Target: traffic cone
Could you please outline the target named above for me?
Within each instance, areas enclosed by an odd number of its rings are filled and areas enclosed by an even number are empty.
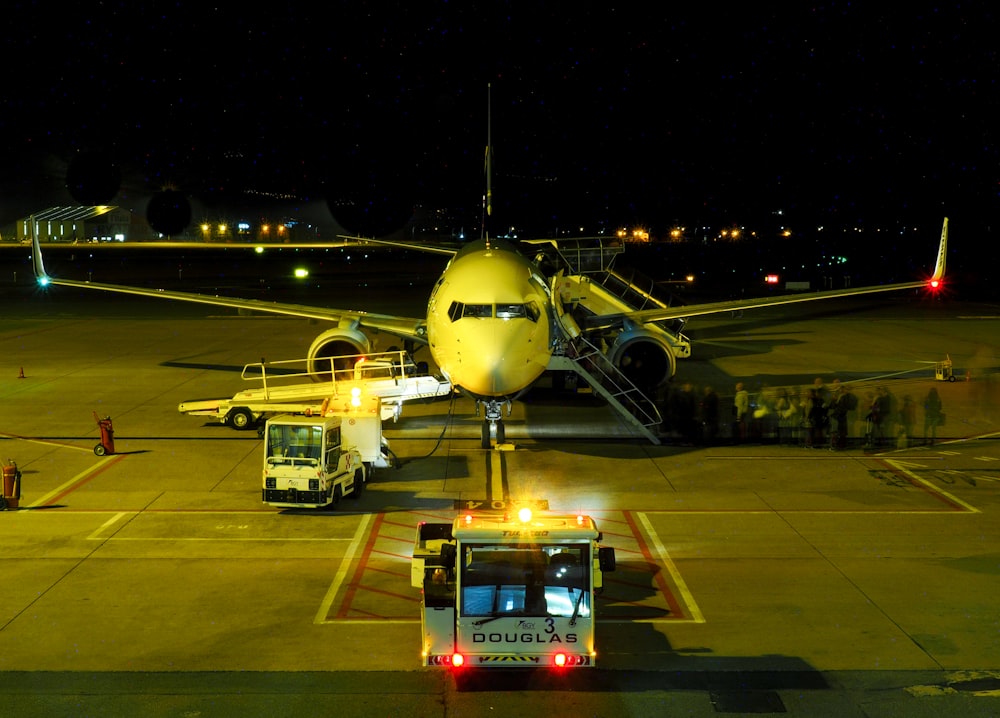
[[[17,377],[22,379],[25,378],[23,367],[20,368],[19,377]]]

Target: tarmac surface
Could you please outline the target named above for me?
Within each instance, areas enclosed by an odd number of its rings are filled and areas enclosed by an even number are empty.
[[[176,412],[184,399],[236,394],[244,363],[301,357],[323,326],[304,320],[237,315],[225,310],[55,287],[42,294],[21,279],[0,286],[0,458],[15,460],[24,477],[20,508],[0,513],[0,694],[6,716],[86,715],[209,716],[343,715],[479,716],[487,714],[620,716],[785,713],[804,716],[993,715],[1000,713],[1000,397],[1000,306],[904,297],[784,307],[690,323],[695,356],[680,364],[675,384],[715,385],[727,412],[734,384],[803,387],[817,377],[851,383],[859,397],[881,384],[899,399],[939,389],[948,418],[933,445],[923,442],[920,412],[913,437],[866,450],[856,415],[849,449],[837,452],[760,438],[734,444],[726,431],[714,446],[689,445],[670,432],[659,447],[637,437],[603,403],[584,392],[568,395],[538,389],[513,406],[505,447],[482,450],[473,404],[464,398],[405,406],[401,420],[384,428],[402,467],[379,470],[361,498],[325,512],[278,511],[260,502],[261,445],[255,432],[240,432]],[[551,510],[592,513],[618,556],[618,569],[598,603],[598,669],[576,674],[490,673],[465,682],[419,666],[419,593],[409,586],[409,556],[417,521],[452,518],[458,509],[520,499],[545,500]],[[98,457],[95,412],[114,419],[115,454]],[[935,382],[933,364],[950,354],[959,382]],[[351,288],[348,306],[364,307],[364,294]],[[400,300],[410,315],[421,314],[419,300]]]

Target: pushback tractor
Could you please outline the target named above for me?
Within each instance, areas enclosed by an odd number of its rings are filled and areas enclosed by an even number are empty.
[[[341,416],[315,417],[280,415],[267,420],[264,432],[265,441],[262,496],[264,503],[281,508],[322,508],[335,506],[343,496],[359,499],[370,471],[348,429],[359,424],[356,419]],[[377,426],[381,422],[376,415],[369,421]]]
[[[602,590],[604,573],[615,570],[615,548],[600,546],[602,537],[592,517],[581,515],[534,515],[525,508],[516,515],[462,515],[450,523],[422,523],[418,526],[411,567],[411,586],[422,589],[422,665],[456,670],[499,668],[588,668],[596,666],[595,631],[595,591]]]

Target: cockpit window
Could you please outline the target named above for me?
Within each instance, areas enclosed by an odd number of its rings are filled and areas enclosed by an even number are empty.
[[[509,320],[521,318],[528,318],[532,323],[537,323],[542,313],[536,301],[532,301],[524,304],[508,303],[494,305],[490,304],[469,304],[455,301],[449,306],[448,315],[452,322],[466,317],[479,318],[490,318],[494,317],[504,320]]]
[[[497,318],[504,319],[523,318],[525,315],[525,305],[521,304],[497,304]]]
[[[460,302],[453,302],[448,310],[449,317],[453,322],[465,317],[480,318],[491,318],[493,315],[493,304],[468,304]]]
[[[493,316],[493,305],[489,304],[466,304],[462,316],[464,317],[485,318],[489,318]]]
[[[541,313],[537,303],[533,301],[525,304],[507,303],[495,305],[495,315],[493,304],[468,304],[456,301],[450,305],[448,315],[453,322],[465,317],[480,318],[489,318],[494,317],[505,320],[509,320],[521,318],[526,318],[533,322],[537,323]]]

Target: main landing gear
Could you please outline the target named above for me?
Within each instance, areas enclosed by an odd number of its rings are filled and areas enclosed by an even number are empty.
[[[491,435],[495,434],[497,444],[502,444],[506,442],[505,429],[501,407],[505,405],[507,410],[507,416],[510,416],[512,409],[512,401],[508,400],[489,399],[489,400],[476,400],[476,412],[478,416],[481,404],[484,408],[485,417],[482,423],[481,445],[483,449],[491,449]]]

